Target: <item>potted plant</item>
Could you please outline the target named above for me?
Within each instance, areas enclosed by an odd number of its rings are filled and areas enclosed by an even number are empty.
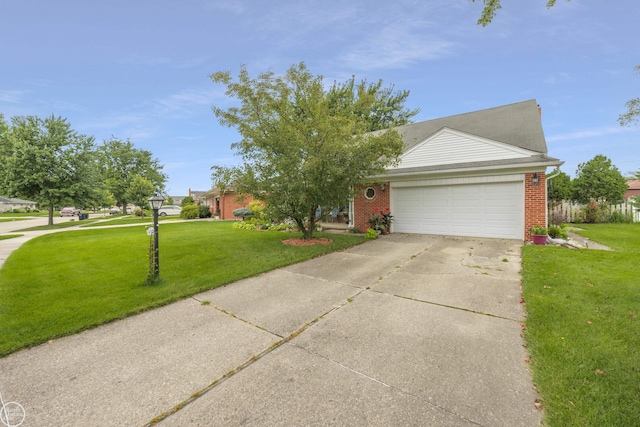
[[[537,225],[536,226],[530,229],[530,231],[532,238],[534,244],[539,245],[545,245],[547,241],[548,233],[548,232],[547,228]]]

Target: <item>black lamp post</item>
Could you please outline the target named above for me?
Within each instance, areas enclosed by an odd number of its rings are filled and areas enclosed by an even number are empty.
[[[154,241],[154,273],[153,275],[156,279],[159,275],[159,251],[158,228],[158,211],[162,206],[165,199],[161,196],[156,193],[151,197],[148,200],[150,206],[153,211],[153,219]]]

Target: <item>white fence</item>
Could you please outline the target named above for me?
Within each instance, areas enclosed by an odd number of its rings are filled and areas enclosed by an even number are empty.
[[[558,222],[586,222],[586,209],[587,205],[580,204],[569,201],[564,201],[561,203],[555,203],[549,202],[549,220],[551,224],[552,220],[557,217],[560,221]],[[624,215],[628,215],[633,216],[633,222],[640,222],[640,209],[636,208],[628,202],[624,202],[616,205],[609,205],[604,209],[608,209],[608,213],[619,212]]]

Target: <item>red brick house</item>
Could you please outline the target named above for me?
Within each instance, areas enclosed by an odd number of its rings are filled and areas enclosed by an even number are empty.
[[[233,211],[243,207],[247,207],[253,201],[253,197],[249,195],[238,195],[234,186],[230,186],[225,191],[221,191],[218,187],[216,187],[204,193],[201,198],[205,204],[209,205],[212,215],[219,215],[219,219],[241,219],[233,216]]]
[[[627,180],[628,189],[623,198],[626,202],[630,197],[640,196],[640,181],[638,180],[629,180],[628,182]]]
[[[373,179],[378,183],[359,189],[351,205],[351,226],[364,230],[369,227],[367,221],[375,208],[389,208],[394,218],[390,232],[531,240],[529,230],[533,225],[547,225],[547,195],[546,174],[549,167],[559,168],[563,162],[547,155],[547,147],[542,127],[540,109],[534,99],[519,103],[401,126],[396,129],[404,136],[405,148],[398,166]]]

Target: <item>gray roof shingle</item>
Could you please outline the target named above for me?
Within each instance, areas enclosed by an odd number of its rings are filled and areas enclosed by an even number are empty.
[[[547,154],[547,148],[537,103],[534,99],[522,102],[451,116],[409,124],[394,128],[403,135],[405,146],[405,151],[437,132],[445,127],[540,153]]]

